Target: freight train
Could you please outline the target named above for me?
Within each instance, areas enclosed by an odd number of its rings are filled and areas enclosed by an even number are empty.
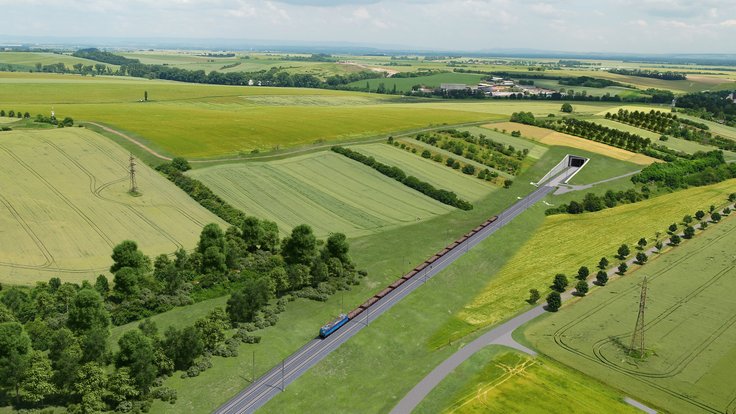
[[[325,338],[336,331],[350,320],[355,318],[374,304],[407,281],[442,257],[447,254],[477,233],[498,219],[496,215],[481,224],[426,260],[411,271],[401,277],[346,315],[342,315],[333,321],[321,327],[319,334],[320,338]]]

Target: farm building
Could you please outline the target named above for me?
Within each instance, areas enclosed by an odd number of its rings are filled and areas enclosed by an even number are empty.
[[[443,83],[440,85],[440,89],[444,91],[459,90],[463,90],[468,89],[468,86],[465,84],[444,83]]]

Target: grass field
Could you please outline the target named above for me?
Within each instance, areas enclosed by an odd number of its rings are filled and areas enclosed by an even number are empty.
[[[491,345],[481,350],[458,367],[429,394],[412,413],[419,414],[454,413],[569,413],[639,413],[637,409],[623,402],[623,395],[607,386],[548,358],[542,357],[531,357],[505,347]]]
[[[424,159],[418,154],[413,154],[384,143],[377,143],[354,146],[355,150],[366,155],[373,156],[377,161],[401,168],[408,175],[412,175],[437,187],[455,192],[458,196],[472,202],[482,199],[499,188],[492,184],[471,175],[467,175],[458,170],[452,169],[430,159]]]
[[[368,84],[371,91],[375,91],[380,84],[384,84],[387,91],[391,91],[395,85],[397,92],[404,92],[411,91],[413,85],[422,85],[429,88],[435,88],[444,83],[451,83],[471,85],[477,85],[485,75],[477,74],[469,74],[449,72],[447,73],[442,73],[425,76],[404,78],[389,78],[373,79],[362,81],[356,81],[348,85],[355,88],[364,88]]]
[[[261,150],[359,138],[401,130],[407,130],[445,123],[453,124],[501,118],[487,113],[409,105],[390,105],[386,102],[403,102],[404,98],[336,91],[290,88],[235,87],[185,84],[137,79],[26,74],[0,73],[0,99],[6,107],[37,113],[48,113],[52,106],[59,116],[70,116],[77,121],[97,121],[142,136],[155,149],[165,153],[191,157],[208,157],[234,155],[256,149]],[[141,102],[144,91],[148,91],[150,102]]]
[[[528,296],[528,289],[533,286],[545,295],[552,278],[557,273],[574,275],[579,267],[585,265],[592,269],[596,266],[600,258],[605,256],[614,264],[617,247],[624,243],[634,245],[642,236],[652,241],[658,231],[664,233],[669,224],[678,221],[686,214],[692,214],[697,210],[724,203],[728,194],[733,191],[736,180],[730,180],[718,184],[679,191],[637,203],[581,215],[556,215],[547,217],[539,230],[513,256],[484,289],[457,314],[454,320],[439,329],[433,343],[440,344],[447,343],[448,338],[455,338],[483,327],[500,322]],[[558,237],[564,233],[566,237]]]
[[[325,236],[330,232],[342,232],[352,237],[378,232],[394,227],[409,224],[451,211],[452,208],[429,198],[361,164],[335,153],[327,151],[266,163],[229,164],[195,170],[190,173],[193,177],[203,181],[216,193],[235,206],[249,214],[275,221],[282,232],[288,232],[297,225],[305,223],[311,225],[318,236]],[[461,182],[465,177],[457,177],[457,182]],[[490,185],[485,185],[490,193]]]
[[[34,70],[37,63],[45,65],[63,63],[67,68],[71,69],[74,64],[80,63],[86,66],[93,66],[102,62],[76,57],[66,54],[62,54],[42,52],[6,52],[0,52],[0,67],[4,64],[23,66]],[[116,70],[118,65],[104,64]]]
[[[601,96],[608,93],[612,96],[618,95],[623,98],[626,97],[637,97],[646,95],[646,94],[635,89],[617,86],[613,86],[602,88],[597,88],[578,86],[573,86],[560,84],[559,81],[555,80],[535,79],[534,82],[535,86],[549,89],[557,91],[564,89],[566,92],[570,90],[577,92],[585,91],[588,96]]]
[[[81,128],[65,128],[52,130],[3,132],[0,141],[0,179],[3,183],[0,199],[0,207],[4,212],[0,217],[0,282],[15,284],[28,284],[58,276],[67,281],[91,280],[100,273],[105,273],[111,262],[110,255],[114,246],[125,239],[133,239],[148,254],[172,253],[179,247],[194,249],[201,227],[210,222],[222,222],[153,170],[140,163],[137,168],[137,181],[143,196],[135,197],[128,194],[129,182],[127,170],[128,154],[113,143],[101,136]]]
[[[532,323],[525,331],[525,336],[531,344],[552,357],[671,413],[732,413],[736,407],[736,384],[733,380],[733,368],[736,364],[736,306],[730,294],[736,287],[736,270],[732,248],[736,242],[736,220],[729,218],[722,223],[711,227],[697,237],[613,284],[585,299],[565,307],[559,312]],[[645,342],[648,355],[644,360],[628,357],[622,347],[628,346],[636,320],[641,280],[647,276],[647,303],[645,325]]]
[[[468,131],[477,136],[481,134],[497,142],[512,146],[516,149],[529,149],[528,157],[538,159],[542,157],[548,148],[546,145],[541,145],[537,142],[519,137],[514,137],[508,134],[512,131],[508,131],[506,135],[500,131],[503,129],[499,127],[499,131],[494,131],[492,124],[481,127],[465,127],[460,129],[464,131]]]
[[[641,165],[648,165],[659,160],[640,154],[635,153],[601,143],[538,127],[516,123],[508,122],[492,123],[484,126],[487,128],[497,128],[512,131],[516,130],[521,132],[522,137],[530,139],[549,145],[563,146],[580,149],[600,154],[609,157]]]

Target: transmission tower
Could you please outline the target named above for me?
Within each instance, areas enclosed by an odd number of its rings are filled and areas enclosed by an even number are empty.
[[[129,159],[129,163],[130,183],[130,193],[137,193],[138,191],[135,174],[136,174],[135,167],[136,166],[135,159],[131,152]]]
[[[639,309],[636,324],[629,349],[630,354],[638,353],[640,358],[644,356],[645,348],[644,333],[646,300],[647,296],[647,279],[645,275],[643,280],[641,289]]]

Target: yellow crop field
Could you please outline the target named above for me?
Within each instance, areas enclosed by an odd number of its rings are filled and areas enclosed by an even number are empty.
[[[180,247],[191,249],[195,247],[201,228],[211,222],[224,223],[199,205],[158,173],[141,163],[137,167],[137,180],[142,196],[129,195],[128,154],[106,138],[82,128],[66,128],[50,130],[2,132],[0,136],[0,180],[2,187],[0,194],[0,283],[30,284],[56,276],[68,281],[89,280],[106,271],[111,263],[110,255],[114,246],[125,239],[136,240],[144,252],[150,255],[173,252]]]

